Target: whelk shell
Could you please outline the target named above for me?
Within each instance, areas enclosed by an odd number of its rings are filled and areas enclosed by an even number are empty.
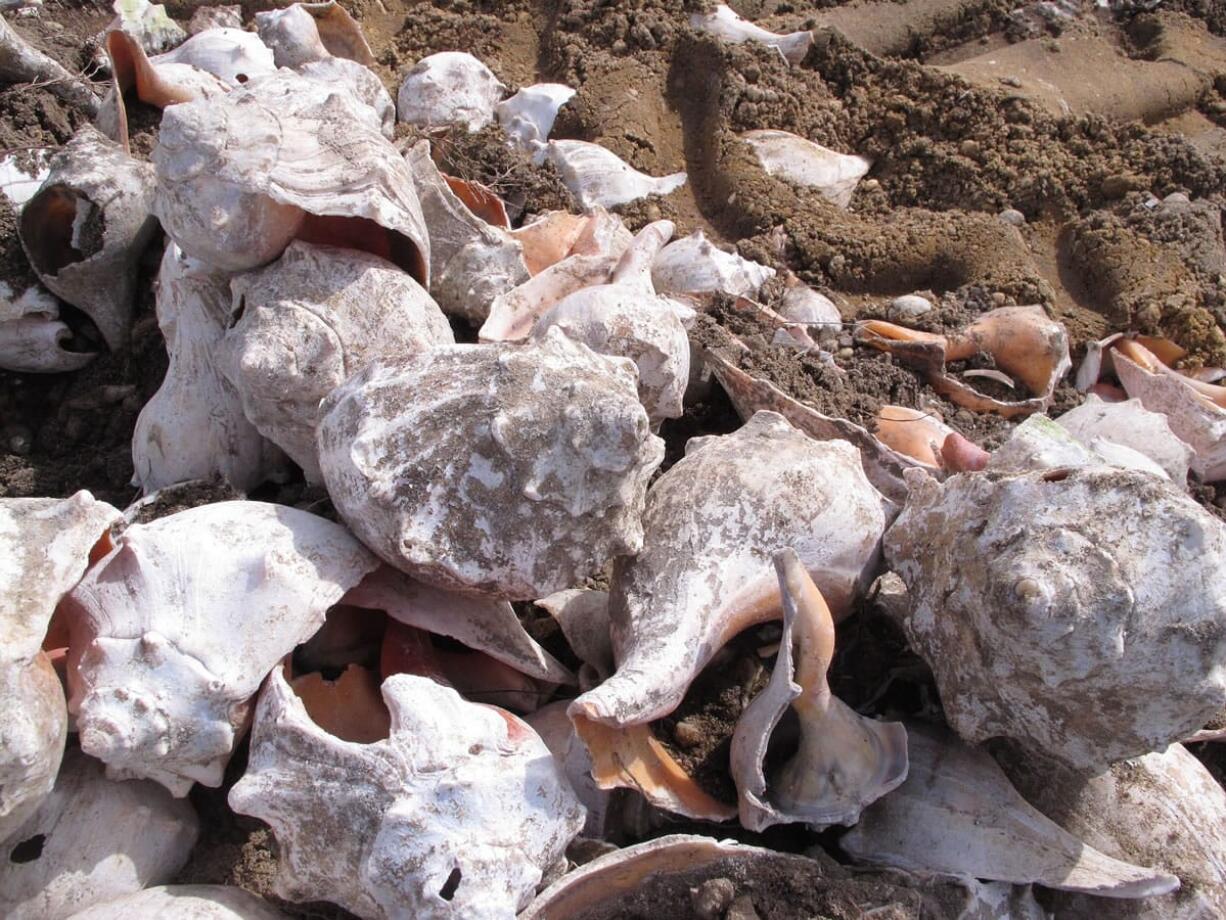
[[[611,151],[598,144],[575,140],[555,140],[548,143],[546,158],[557,167],[565,184],[582,208],[589,211],[597,206],[612,207],[653,195],[667,195],[684,185],[687,180],[686,172],[681,172],[656,178],[636,170]]]
[[[1165,415],[1147,410],[1140,399],[1131,399],[1118,403],[1107,403],[1091,392],[1083,404],[1059,416],[1054,420],[1080,442],[1088,446],[1101,439],[1138,451],[1160,466],[1177,486],[1185,484],[1194,452],[1187,444],[1175,435]]]
[[[71,920],[127,920],[156,917],[160,920],[285,920],[287,916],[260,898],[240,888],[227,885],[175,885],[155,887],[92,907],[73,915]]]
[[[231,88],[237,88],[258,77],[273,73],[276,69],[273,53],[256,34],[235,28],[213,28],[193,35],[173,50],[150,59],[150,63],[156,68],[162,64],[188,65],[217,77]]]
[[[556,117],[562,106],[574,96],[576,90],[562,84],[550,83],[541,83],[524,87],[494,107],[495,115],[511,143],[532,156],[537,165],[544,161],[546,145]]]
[[[751,130],[740,135],[741,139],[750,145],[763,169],[771,176],[777,176],[796,184],[817,189],[821,195],[842,208],[849,208],[856,186],[871,167],[871,162],[863,157],[840,153],[789,132],[774,130]]]
[[[390,564],[434,585],[509,599],[532,599],[573,585],[618,555],[637,552],[642,543],[641,512],[647,480],[663,458],[663,442],[650,433],[647,416],[638,401],[632,362],[600,356],[553,329],[544,338],[525,346],[497,345],[452,346],[371,365],[334,390],[322,406],[318,434],[320,463],[327,488],[340,514],[366,544]],[[422,479],[423,468],[449,469],[448,478]]]
[[[709,299],[703,295],[724,294],[751,298],[756,297],[762,285],[776,274],[775,270],[768,267],[716,248],[700,229],[689,236],[671,243],[663,248],[651,265],[651,278],[656,290],[661,294],[676,295],[694,295],[701,300]]]
[[[494,121],[495,105],[501,100],[507,89],[484,63],[466,52],[447,51],[430,55],[417,62],[404,78],[398,91],[397,108],[399,122],[425,126],[462,125],[470,132],[479,130]]]
[[[247,720],[250,700],[273,664],[322,626],[325,611],[377,563],[340,525],[287,506],[241,501],[208,504],[127,529],[111,552],[94,566],[64,601],[72,632],[69,663],[70,709],[76,716],[82,749],[105,762],[113,778],[149,777],[182,797],[195,781],[216,787]]]
[[[1041,415],[1033,415],[1013,430],[1008,440],[994,451],[985,467],[988,471],[1015,472],[1048,469],[1059,469],[1106,465],[1135,470],[1169,480],[1165,470],[1146,455],[1127,447],[1099,438],[1084,444],[1051,419]]]
[[[97,357],[94,352],[69,351],[64,346],[72,337],[72,331],[61,321],[58,301],[40,285],[34,283],[16,296],[7,282],[0,281],[0,368],[25,373],[57,373],[81,368]]]
[[[726,5],[720,4],[710,13],[692,13],[689,22],[692,27],[712,34],[724,41],[735,43],[755,41],[777,49],[789,64],[796,65],[804,59],[813,41],[813,34],[807,30],[782,35],[770,32],[744,19]]]
[[[500,709],[466,702],[457,693],[426,678],[403,675],[388,678],[381,689],[392,719],[388,738],[371,744],[356,744],[333,737],[314,724],[277,667],[261,693],[254,726],[248,771],[229,793],[230,807],[270,823],[277,838],[281,859],[276,885],[278,895],[295,900],[330,900],[365,918],[511,918],[529,902],[544,874],[562,857],[565,846],[583,825],[583,811],[547,747],[525,723]]]

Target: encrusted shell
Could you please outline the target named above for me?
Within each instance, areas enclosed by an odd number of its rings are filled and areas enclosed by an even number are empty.
[[[187,861],[199,834],[199,822],[190,803],[176,799],[152,781],[115,782],[104,777],[102,764],[73,747],[66,754],[53,791],[37,811],[32,814],[8,844],[17,846],[29,840],[34,858],[6,858],[0,861],[0,914],[8,920],[63,920],[81,910],[173,879]]]
[[[292,507],[241,501],[208,504],[126,529],[113,550],[95,565],[64,602],[73,634],[69,661],[70,710],[76,717],[82,749],[105,762],[113,778],[149,777],[182,797],[196,781],[216,787],[249,713],[249,702],[272,665],[322,626],[325,611],[377,563],[340,525]]]
[[[129,920],[151,918],[162,920],[287,920],[287,916],[260,898],[240,888],[220,885],[175,885],[155,887],[101,904],[72,915],[71,920]]]
[[[110,348],[116,351],[126,346],[132,315],[139,258],[158,227],[150,212],[153,195],[153,169],[146,163],[133,158],[91,126],[84,126],[52,160],[50,173],[42,188],[22,209],[18,234],[31,265],[48,289],[85,313],[93,320]]]
[[[777,176],[799,185],[814,188],[824,197],[842,208],[849,207],[856,186],[871,167],[871,162],[864,157],[840,153],[789,132],[774,130],[751,130],[739,136],[750,145],[759,162],[768,175]]]
[[[307,63],[329,59],[332,55],[324,45],[314,18],[302,4],[294,3],[284,8],[257,12],[254,17],[259,38],[273,53],[276,66],[296,69]]]
[[[363,252],[295,241],[270,266],[235,277],[231,283],[235,315],[241,316],[226,332],[216,352],[216,361],[237,392],[247,417],[257,430],[289,455],[304,471],[309,482],[322,483],[316,452],[315,430],[321,400],[356,371],[379,359],[403,356],[435,346],[454,344],[453,332],[438,307],[421,286],[389,262]]]
[[[397,95],[397,109],[399,121],[422,126],[463,125],[470,132],[479,130],[494,121],[495,106],[501,100],[507,89],[484,63],[466,52],[448,51],[430,55],[418,61],[403,79]]]
[[[395,122],[395,106],[390,95],[380,79],[372,70],[355,61],[340,57],[329,57],[323,60],[308,62],[297,67],[297,72],[304,77],[332,86],[347,86],[358,101],[370,108],[385,137],[393,137]]]
[[[341,385],[323,403],[318,431],[320,465],[330,494],[340,514],[364,542],[389,563],[425,581],[445,587],[515,599],[531,599],[570,586],[599,571],[613,556],[637,552],[642,542],[641,514],[647,480],[663,458],[663,441],[650,434],[647,416],[637,399],[632,362],[602,357],[555,330],[528,346],[482,345],[442,347],[394,361],[375,363]]]
[[[142,409],[135,426],[132,445],[134,480],[146,494],[178,482],[219,477],[241,491],[252,489],[284,466],[284,457],[244,415],[238,393],[217,367],[216,352],[229,321],[230,295],[229,274],[213,271],[197,260],[186,257],[172,241],[164,253],[158,277],[156,304],[158,320],[170,358],[163,384]]]
[[[813,34],[807,30],[784,34],[773,33],[744,19],[728,6],[720,3],[712,12],[691,14],[689,22],[692,27],[714,35],[724,41],[732,43],[755,41],[777,49],[789,64],[796,65],[803,60],[813,42]]]
[[[229,793],[230,807],[270,823],[277,838],[281,858],[275,891],[292,900],[330,900],[365,918],[452,918],[509,920],[530,901],[545,872],[561,859],[566,845],[583,825],[583,811],[545,744],[523,721],[497,708],[466,702],[455,691],[418,676],[396,675],[382,683],[383,697],[391,714],[390,737],[371,744],[348,743],[324,732],[311,719],[277,667],[261,693],[255,720],[248,771]]]
[[[381,132],[381,124],[372,109],[357,100],[347,87],[335,88],[284,70],[252,82],[220,99],[186,103],[167,108],[152,157],[158,173],[154,208],[168,234],[187,253],[219,269],[241,271],[273,261],[296,235],[317,242],[339,241],[390,259],[427,285],[430,254],[428,236],[407,164]]]
[[[1170,482],[1142,472],[1101,466],[1010,474],[958,474],[941,483],[912,473],[909,504],[885,537],[886,557],[910,588],[912,609],[902,622],[912,645],[932,666],[949,723],[969,742],[1005,735],[1079,769],[1095,769],[1158,749],[1195,731],[1226,706],[1226,638],[1219,627],[1226,615],[1226,527]]]
[[[613,207],[653,195],[666,195],[683,186],[687,180],[686,172],[681,172],[657,178],[637,171],[611,151],[598,144],[575,140],[555,140],[548,143],[546,158],[557,167],[565,184],[582,208],[589,211],[598,206]]]
[[[1131,399],[1117,403],[1108,403],[1090,393],[1083,404],[1058,417],[1055,421],[1081,443],[1089,447],[1101,439],[1139,451],[1160,466],[1176,485],[1185,485],[1194,451],[1174,434],[1166,417],[1162,413],[1148,411],[1139,399]]]
[[[662,294],[706,294],[721,293],[735,296],[756,297],[763,283],[777,274],[774,269],[719,249],[708,240],[700,229],[689,236],[671,243],[663,248],[652,264],[651,273],[655,289]]]
[[[1119,444],[1101,439],[1093,439],[1089,445],[1084,444],[1055,422],[1045,416],[1035,415],[1013,429],[1008,440],[993,452],[984,468],[990,471],[1013,472],[1024,472],[1033,470],[1095,466],[1103,464],[1141,471],[1163,478],[1169,478],[1165,470],[1144,454]]]
[[[727,640],[751,624],[781,617],[778,583],[769,561],[778,548],[793,547],[838,616],[845,615],[876,564],[886,519],[881,498],[864,476],[857,449],[843,441],[818,442],[808,438],[775,413],[759,412],[740,430],[728,435],[691,440],[686,457],[657,480],[650,491],[643,517],[644,545],[638,556],[617,559],[612,582],[610,606],[617,671],[609,680],[579,697],[572,706],[571,715],[614,725],[644,723],[668,714],[678,705],[693,678]]]

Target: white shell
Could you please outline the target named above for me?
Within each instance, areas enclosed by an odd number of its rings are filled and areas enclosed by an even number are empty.
[[[296,69],[307,63],[327,60],[332,56],[321,39],[315,19],[302,4],[294,3],[284,8],[255,12],[255,21],[259,38],[273,53],[275,66]]]
[[[1084,403],[1054,420],[1079,441],[1087,446],[1099,438],[1139,451],[1161,467],[1173,482],[1179,485],[1185,484],[1194,451],[1173,433],[1166,417],[1160,413],[1148,411],[1138,398],[1118,403],[1107,403],[1094,394],[1089,394]]]
[[[653,262],[651,272],[655,289],[662,294],[700,294],[721,293],[752,298],[756,296],[763,283],[777,274],[774,269],[719,249],[706,238],[700,229],[689,236],[666,245]]]
[[[333,86],[347,86],[361,103],[370,108],[384,136],[390,139],[393,135],[395,123],[395,106],[389,93],[377,75],[367,67],[355,61],[340,57],[329,57],[323,60],[306,62],[295,69],[303,77]]]
[[[1074,837],[1025,802],[987,752],[965,746],[948,733],[933,727],[907,724],[910,772],[902,786],[866,808],[857,826],[839,839],[840,847],[855,859],[925,874],[940,874],[1045,886],[1115,898],[1138,898],[1167,893],[1179,887],[1179,879],[1159,870],[1146,869],[1108,857]]]
[[[66,742],[67,716],[61,683],[41,650],[56,605],[84,574],[91,549],[121,516],[119,511],[83,490],[66,499],[0,499],[0,741],[0,843],[11,836],[52,790]]]
[[[475,215],[449,187],[431,158],[429,141],[420,141],[405,156],[414,178],[431,239],[431,290],[445,313],[462,317],[476,325],[485,321],[496,298],[529,280],[529,272],[524,262],[522,245],[505,229],[490,224]]]
[[[242,13],[242,5],[222,5],[220,6],[204,6],[196,7],[193,11],[187,27],[188,34],[194,35],[209,29],[222,27],[239,29],[243,28]]]
[[[495,106],[495,116],[513,145],[533,156],[535,162],[544,162],[545,146],[557,115],[562,106],[574,96],[575,90],[566,85],[553,83],[541,83],[524,87],[510,97]]]
[[[172,51],[149,59],[153,65],[172,64],[188,65],[216,76],[232,88],[238,88],[254,78],[275,72],[274,55],[256,34],[239,29],[222,27],[205,30],[190,37]]]
[[[1226,563],[1226,527],[1168,481],[1144,473],[1101,466],[1017,474],[958,474],[939,484],[923,474],[909,474],[911,493],[906,508],[885,537],[886,557],[911,590],[912,610],[902,623],[913,647],[933,668],[947,719],[964,740],[976,742],[1003,735],[1079,769],[1095,769],[1161,748],[1194,732],[1226,706],[1226,641],[1218,627],[1226,615],[1226,585],[1219,576]],[[1087,704],[1092,699],[1111,699],[1110,707]]]
[[[240,888],[220,885],[175,885],[151,888],[92,907],[71,916],[71,920],[206,920],[287,920],[287,916],[260,898]]]
[[[789,277],[789,284],[776,311],[781,317],[790,322],[804,324],[809,335],[828,347],[836,341],[843,329],[843,321],[837,306],[827,297],[794,279]]]
[[[1007,441],[993,452],[985,468],[990,471],[1023,472],[1034,470],[1093,466],[1105,464],[1140,471],[1165,479],[1170,478],[1165,470],[1143,453],[1117,443],[1095,438],[1084,444],[1056,422],[1042,415],[1033,415],[1015,428]]]
[[[720,4],[711,13],[692,13],[689,22],[692,27],[714,35],[724,41],[738,43],[752,40],[776,48],[789,64],[799,64],[805,57],[813,41],[813,35],[808,30],[785,34],[772,33],[742,18],[728,6]]]
[[[648,419],[637,398],[633,363],[601,356],[555,330],[528,346],[492,345],[453,346],[370,366],[338,387],[323,403],[318,431],[320,465],[336,509],[359,537],[387,562],[431,584],[510,599],[530,599],[564,588],[598,572],[615,555],[637,552],[642,542],[641,515],[647,480],[663,458],[664,442],[650,434]],[[441,476],[422,476],[424,469],[447,471]]]
[[[345,226],[359,232],[383,229],[381,240],[397,262],[428,284],[429,248],[428,236],[407,164],[381,132],[381,125],[371,109],[356,99],[347,87],[332,88],[288,71],[280,71],[217,99],[173,105],[166,110],[152,158],[158,170],[154,208],[166,232],[186,253],[221,269],[239,272],[274,260],[313,217],[350,220]]]
[[[392,715],[390,738],[370,744],[354,744],[330,736],[314,724],[277,667],[261,695],[254,725],[248,771],[229,793],[230,807],[271,824],[281,856],[276,893],[294,900],[330,900],[365,918],[452,918],[509,920],[531,899],[545,872],[561,858],[566,845],[583,825],[583,811],[547,747],[525,723],[501,710],[464,701],[455,691],[421,677],[396,674],[382,684],[383,697]]]
[[[41,149],[29,151],[21,151],[0,156],[0,194],[4,195],[15,209],[19,209],[36,194],[45,181],[49,172],[50,151]]]
[[[658,221],[641,230],[616,271],[613,284],[589,286],[565,297],[537,321],[532,337],[539,340],[550,328],[557,328],[601,354],[630,358],[638,370],[638,395],[654,427],[665,419],[682,416],[682,400],[690,373],[690,341],[674,304],[654,292],[648,271],[652,258],[672,233],[673,225],[668,221]],[[621,273],[628,260],[643,263],[637,277],[629,267],[624,277]]]
[[[118,350],[126,346],[135,295],[137,261],[158,227],[149,212],[153,195],[153,172],[150,165],[131,157],[91,126],[85,126],[53,157],[49,176],[40,191],[23,207],[18,232],[31,265],[48,289],[92,318],[111,350]]]
[[[685,185],[687,178],[686,173],[681,172],[656,178],[637,171],[611,151],[598,144],[575,140],[555,140],[548,143],[546,158],[557,167],[564,183],[583,209],[590,211],[597,206],[612,207],[653,195],[666,195]]]
[[[885,518],[881,498],[865,478],[856,449],[844,442],[817,442],[800,433],[776,413],[760,412],[735,433],[689,442],[687,456],[654,482],[643,517],[644,545],[638,556],[617,559],[610,594],[617,674],[573,702],[571,714],[615,726],[647,722],[668,714],[678,705],[693,678],[728,639],[751,624],[781,617],[777,582],[769,560],[778,547],[793,546],[838,616],[846,613],[877,562]]]
[[[167,345],[169,364],[162,385],[142,409],[135,426],[132,448],[135,481],[146,494],[181,481],[219,477],[241,491],[249,491],[278,471],[285,461],[280,453],[245,417],[238,393],[217,367],[216,352],[229,321],[230,295],[229,274],[211,271],[205,264],[184,255],[172,241],[166,247],[158,277],[156,302],[159,325]]]
[[[898,322],[905,323],[916,320],[932,311],[933,305],[927,298],[914,294],[898,296],[890,302],[887,312],[890,319]]]
[[[768,175],[776,176],[799,185],[816,189],[821,195],[843,209],[849,206],[856,187],[871,167],[871,162],[864,157],[839,153],[791,133],[777,130],[752,130],[739,136],[751,146],[759,162]]]
[[[39,284],[32,284],[16,296],[7,282],[0,281],[0,369],[29,373],[57,373],[82,368],[97,356],[92,352],[71,352],[61,346],[72,337],[72,332],[59,318],[59,302]]]
[[[113,778],[149,777],[182,797],[196,781],[216,787],[247,717],[249,702],[273,664],[322,626],[325,611],[377,563],[340,525],[287,506],[238,501],[207,504],[125,530],[114,550],[96,564],[66,600],[73,635],[69,665],[70,711],[76,716],[82,749],[105,762]]]
[[[53,793],[21,828],[10,844],[42,837],[39,858],[24,863],[8,858],[0,861],[0,914],[11,920],[62,920],[85,908],[172,880],[187,861],[199,834],[199,823],[190,802],[176,800],[155,783],[145,781],[116,783],[104,777],[102,765],[74,748],[67,752]]]
[[[584,836],[602,839],[612,830],[610,810],[612,793],[599,787],[592,777],[592,762],[586,747],[579,738],[566,711],[568,702],[564,700],[547,705],[526,716],[525,721],[536,731],[548,748],[586,812],[586,819],[582,832]]]
[[[234,315],[242,315],[227,331],[216,351],[216,362],[237,392],[247,418],[261,433],[283,450],[302,468],[309,483],[322,483],[316,452],[315,429],[321,400],[351,375],[375,360],[407,355],[438,345],[454,344],[453,332],[435,302],[411,277],[383,259],[362,252],[295,241],[270,266],[237,276],[232,281]]]
[[[450,51],[430,55],[418,61],[402,80],[397,97],[398,121],[425,126],[462,125],[470,132],[479,130],[494,121],[495,106],[501,100],[507,89],[483,62],[467,53]]]

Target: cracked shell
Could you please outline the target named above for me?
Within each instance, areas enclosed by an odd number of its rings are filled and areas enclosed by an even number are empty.
[[[332,392],[322,406],[318,434],[320,464],[328,490],[340,514],[360,538],[389,564],[436,586],[524,601],[564,589],[599,571],[614,556],[637,553],[642,544],[641,516],[647,480],[663,458],[664,442],[650,433],[647,415],[638,401],[633,362],[601,356],[553,329],[531,345],[459,345],[371,365]]]

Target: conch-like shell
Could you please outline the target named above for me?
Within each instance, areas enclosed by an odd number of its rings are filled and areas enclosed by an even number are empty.
[[[1055,387],[1071,367],[1067,332],[1062,324],[1048,318],[1040,306],[1001,307],[983,314],[963,330],[948,335],[920,332],[878,320],[868,320],[856,332],[860,341],[892,354],[926,372],[930,385],[938,392],[958,404],[976,411],[990,411],[1009,417],[1045,410],[1051,402]],[[991,356],[997,367],[1021,381],[1034,396],[1030,399],[1005,403],[986,396],[944,370],[947,363],[971,358],[981,353]]]
[[[232,88],[237,88],[258,77],[273,73],[276,69],[273,53],[256,34],[239,29],[229,28],[212,28],[192,36],[173,50],[150,59],[150,63],[156,68],[163,64],[187,65],[213,75]]]
[[[708,295],[720,293],[751,298],[756,297],[762,285],[776,274],[774,269],[719,249],[706,238],[702,230],[664,247],[652,264],[651,276],[657,292],[669,295]]]
[[[322,483],[316,450],[316,424],[321,400],[351,375],[377,359],[400,357],[437,346],[454,344],[454,337],[446,318],[423,288],[391,263],[363,252],[295,241],[270,266],[235,277],[231,284],[237,321],[227,331],[217,351],[217,362],[240,397],[246,416],[259,432],[287,453],[303,470],[309,483]]]
[[[32,267],[49,290],[84,312],[94,321],[110,349],[118,350],[126,346],[132,315],[138,260],[158,227],[150,214],[154,175],[150,165],[131,157],[91,126],[84,126],[52,160],[51,171],[41,190],[23,207],[18,232]]]
[[[1226,527],[1171,482],[1143,472],[1100,466],[1009,474],[959,474],[942,483],[911,473],[911,498],[884,540],[888,560],[910,588],[912,608],[902,623],[914,649],[932,666],[949,724],[969,743],[1003,735],[1079,769],[1095,769],[1161,748],[1190,734],[1226,707],[1226,639],[1217,627],[1226,615],[1226,585],[1219,576],[1226,563]],[[1110,707],[1086,705],[1086,699],[1112,700]]]
[[[0,914],[10,920],[63,920],[86,908],[172,880],[187,861],[199,834],[199,823],[190,802],[177,800],[154,782],[114,782],[104,777],[102,765],[73,747],[66,754],[53,792],[6,846],[6,858],[0,862]]]
[[[789,64],[796,65],[804,59],[813,41],[813,34],[806,30],[781,35],[766,30],[742,18],[728,6],[719,4],[712,13],[692,13],[689,22],[691,27],[714,35],[720,39],[732,43],[741,43],[747,41],[756,41],[776,49]]]
[[[222,270],[241,271],[273,261],[295,236],[316,243],[335,242],[387,258],[428,285],[430,252],[428,236],[407,164],[382,133],[379,119],[345,87],[333,87],[281,70],[218,99],[181,104],[166,110],[152,158],[158,170],[154,208],[165,230],[184,252]]]
[[[105,762],[112,778],[149,777],[182,797],[196,781],[215,787],[248,719],[250,700],[273,664],[322,626],[325,611],[377,563],[340,525],[287,506],[238,501],[204,505],[128,529],[65,600],[72,636],[69,664],[70,710],[75,716],[83,750]]]
[[[448,51],[430,55],[418,61],[403,79],[397,95],[398,121],[425,126],[462,125],[470,132],[477,131],[494,121],[495,107],[508,90],[484,63],[466,52]]]
[[[296,69],[307,62],[322,60],[328,55],[353,61],[367,68],[375,66],[376,59],[358,24],[347,10],[336,0],[321,2],[295,3],[283,9],[256,13],[255,19],[259,36],[274,51],[276,66]],[[303,13],[308,15],[313,22],[307,23]]]
[[[372,70],[352,60],[341,57],[330,57],[324,60],[307,62],[295,69],[304,77],[332,86],[346,86],[359,102],[370,108],[385,137],[392,138],[395,126],[395,106],[390,95],[380,79]]]
[[[653,195],[666,195],[683,186],[687,180],[686,172],[681,172],[656,178],[636,170],[611,151],[598,144],[576,140],[555,140],[548,143],[546,159],[554,164],[559,171],[564,183],[583,209],[590,211],[597,206],[612,207]]]
[[[170,362],[161,387],[141,410],[134,432],[132,450],[135,481],[146,494],[185,480],[219,477],[244,493],[258,485],[283,466],[284,458],[244,415],[239,395],[217,366],[216,353],[230,319],[230,275],[214,271],[197,260],[186,257],[172,241],[164,253],[158,277],[156,302],[159,325],[167,345]]]
[[[654,427],[665,419],[682,416],[682,400],[690,374],[690,343],[677,304],[655,294],[649,273],[653,258],[674,231],[671,221],[657,221],[641,230],[613,273],[612,284],[586,287],[564,298],[539,319],[532,334],[536,340],[555,327],[601,354],[630,358],[638,370],[638,395]]]
[[[287,916],[262,899],[240,888],[220,885],[174,885],[156,887],[100,904],[72,915],[71,920],[133,920],[137,918],[157,918],[161,920],[287,920]]]
[[[1088,445],[1084,444],[1055,422],[1043,415],[1033,415],[1013,429],[1008,440],[994,451],[984,469],[992,471],[1011,472],[1096,466],[1104,464],[1140,471],[1165,479],[1170,479],[1165,470],[1143,453],[1117,443],[1095,438]]]
[[[1178,878],[1162,871],[1142,868],[1107,856],[1072,836],[1026,802],[987,753],[964,745],[946,731],[930,726],[907,724],[910,764],[909,777],[898,789],[866,808],[857,825],[840,839],[840,847],[855,859],[914,872],[1005,881],[1020,884],[1037,883],[1052,888],[1090,893],[1108,898],[1140,898],[1167,893],[1180,887]]]
[[[686,457],[659,478],[650,491],[643,519],[645,535],[642,553],[617,559],[611,589],[611,614],[617,674],[577,699],[570,710],[582,733],[581,718],[616,726],[648,722],[668,714],[679,704],[695,675],[731,637],[754,624],[782,617],[778,584],[768,560],[781,547],[794,547],[806,569],[812,574],[837,618],[845,616],[876,563],[886,519],[882,499],[865,478],[856,449],[844,441],[817,442],[803,435],[775,413],[760,412],[733,434],[690,440]]]
[[[82,491],[67,499],[0,499],[0,654],[0,820],[0,843],[6,841],[51,792],[64,750],[68,718],[61,684],[41,646],[57,604],[85,573],[91,550],[121,516],[120,511]]]
[[[29,373],[56,373],[80,369],[95,358],[95,352],[71,352],[62,346],[72,337],[72,332],[60,319],[58,301],[39,284],[32,284],[15,297],[10,285],[0,280],[0,369]]]
[[[774,130],[752,130],[739,135],[749,145],[767,175],[776,176],[799,185],[816,189],[822,196],[842,208],[849,206],[856,187],[871,167],[871,162],[864,157],[840,153],[789,132]]]
[[[229,793],[230,807],[271,824],[282,856],[275,890],[291,900],[330,900],[365,918],[510,918],[530,901],[545,872],[552,868],[583,824],[583,810],[545,744],[519,719],[499,709],[466,702],[457,693],[426,678],[403,675],[388,678],[381,689],[391,717],[390,737],[368,745],[346,742],[324,732],[311,719],[277,667],[261,693],[255,720],[248,771]]]
[[[642,544],[641,512],[648,478],[663,459],[664,443],[650,433],[648,418],[637,398],[634,365],[628,360],[602,357],[553,329],[543,339],[526,346],[488,345],[442,347],[394,361],[374,363],[333,391],[322,406],[318,434],[320,466],[336,509],[363,541],[390,564],[434,585],[511,599],[532,599],[576,584],[619,555],[638,552]],[[448,470],[444,477],[422,476],[426,469]]]
[[[1091,446],[1103,440],[1136,450],[1158,464],[1177,485],[1185,485],[1194,450],[1174,434],[1165,415],[1147,410],[1138,398],[1116,403],[1105,402],[1094,394],[1089,394],[1084,403],[1055,419],[1057,423],[1084,445]]]
[[[747,707],[738,722],[732,743],[731,769],[738,788],[740,822],[755,832],[778,823],[804,821],[817,831],[833,824],[853,825],[864,807],[899,786],[907,776],[907,733],[900,723],[883,723],[861,716],[832,694],[825,675],[834,659],[835,627],[828,607],[794,551],[786,548],[773,556],[784,610],[784,626],[778,657],[768,685]],[[772,733],[789,706],[797,712],[801,740],[796,753],[769,778],[764,763]]]
[[[476,325],[488,319],[491,304],[498,297],[530,279],[522,245],[504,228],[487,222],[475,214],[450,187],[431,159],[429,141],[420,141],[405,155],[414,178],[431,239],[431,290],[444,312],[462,317]]]
[[[800,282],[794,275],[788,273],[786,277],[786,289],[775,311],[787,321],[803,326],[809,335],[828,348],[836,342],[843,327],[841,315],[837,306],[828,298]]]
[[[524,87],[510,97],[494,106],[495,116],[512,144],[533,157],[534,162],[540,163],[544,161],[546,145],[557,115],[562,106],[574,96],[575,90],[566,85],[553,83],[541,83]]]
[[[936,410],[924,410],[884,404],[878,411],[874,420],[873,435],[888,447],[912,458],[932,471],[938,471],[944,468],[942,448],[949,436],[956,432],[945,424]]]

